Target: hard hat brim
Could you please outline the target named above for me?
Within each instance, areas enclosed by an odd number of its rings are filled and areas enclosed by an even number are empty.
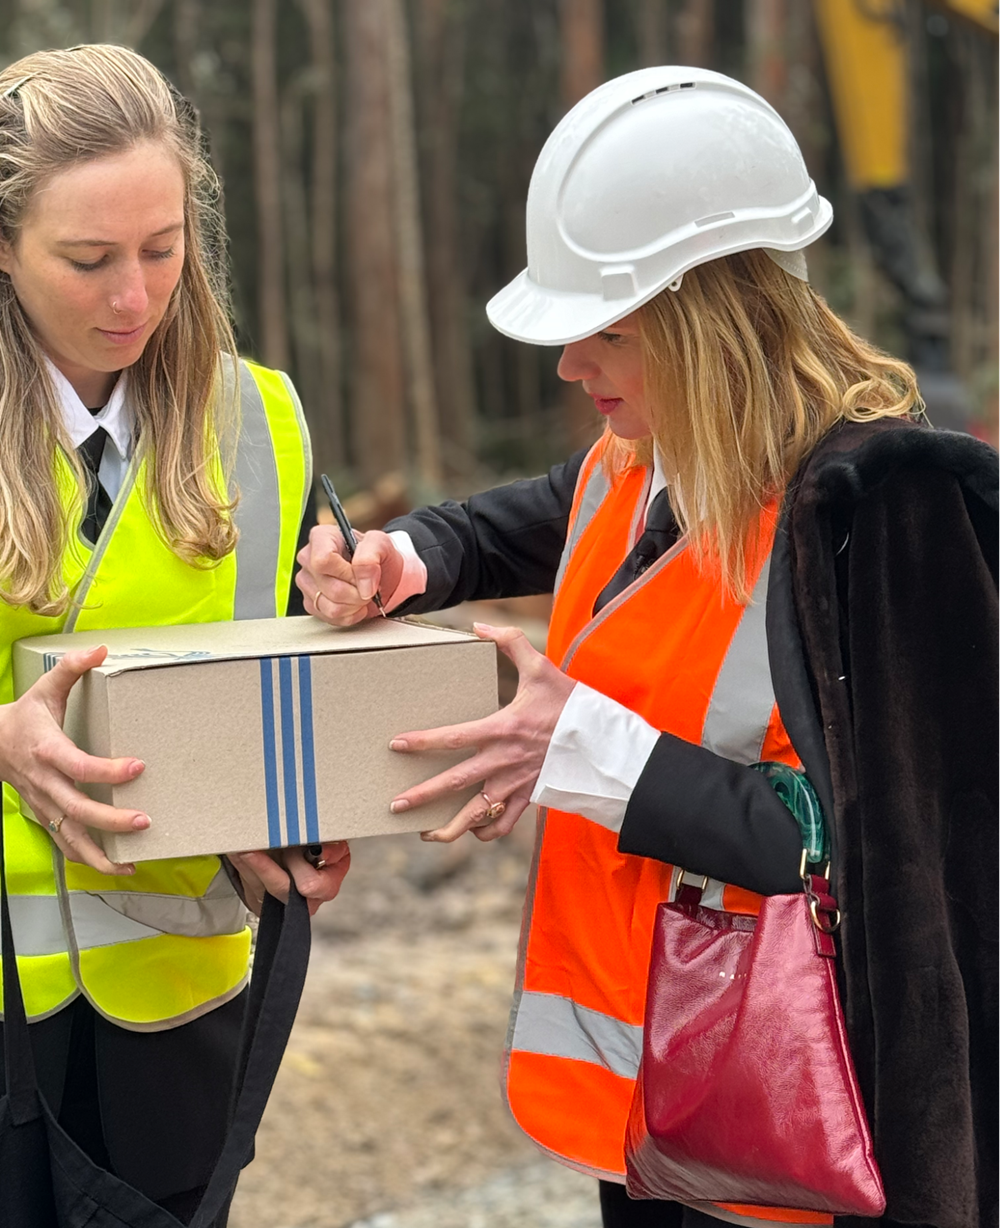
[[[618,299],[607,299],[602,294],[560,290],[542,286],[530,277],[529,270],[525,269],[487,302],[486,311],[491,324],[500,332],[516,340],[538,345],[561,346],[589,337],[622,319],[652,299],[678,277],[705,260],[689,259],[659,278],[652,286],[633,295]],[[827,230],[832,221],[832,207],[820,196],[818,216],[805,241],[783,248],[772,238],[722,244],[713,252],[712,260],[741,251],[759,248],[775,250],[801,251]]]

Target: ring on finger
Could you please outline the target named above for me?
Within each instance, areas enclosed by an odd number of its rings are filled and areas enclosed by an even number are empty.
[[[483,818],[492,821],[502,816],[506,809],[506,802],[502,801],[493,802],[485,791],[481,791],[481,795],[484,799],[488,808]]]
[[[61,814],[57,819],[50,820],[48,823],[49,830],[54,834],[58,834],[62,825],[67,817],[65,814]]]

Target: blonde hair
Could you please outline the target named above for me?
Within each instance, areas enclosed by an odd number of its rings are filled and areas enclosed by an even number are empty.
[[[220,382],[220,353],[236,354],[226,303],[225,240],[218,207],[219,184],[203,153],[196,112],[151,64],[132,50],[108,44],[33,53],[0,72],[0,238],[14,246],[37,192],[53,175],[80,163],[125,152],[147,141],[162,144],[177,158],[184,178],[185,256],[180,278],[164,317],[128,373],[130,402],[135,414],[136,447],[150,462],[151,519],[172,551],[193,565],[210,566],[233,550],[237,536],[231,515],[234,504],[220,487],[215,460],[219,433],[231,430],[223,397],[214,394]],[[85,497],[87,480],[63,426],[40,347],[7,274],[0,271],[0,599],[52,617],[66,610],[71,598],[61,572],[71,530],[56,490],[54,463],[56,445],[64,449]]]
[[[647,403],[652,407],[652,438],[635,443],[609,439],[606,462],[612,472],[651,461],[653,441],[663,457],[673,511],[701,567],[717,570],[725,591],[746,603],[759,556],[758,528],[762,509],[781,494],[800,463],[837,422],[906,416],[922,410],[913,369],[855,335],[807,283],[785,272],[761,250],[752,250],[704,263],[687,272],[678,291],[665,290],[638,311]]]

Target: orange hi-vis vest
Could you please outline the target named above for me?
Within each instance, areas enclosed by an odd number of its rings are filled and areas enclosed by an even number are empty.
[[[675,867],[617,851],[617,834],[579,815],[542,810],[524,917],[514,1001],[505,1056],[506,1097],[514,1118],[532,1140],[562,1162],[596,1177],[620,1183],[625,1178],[624,1138],[641,1052],[647,974],[656,905],[673,896]],[[586,458],[578,480],[550,626],[547,656],[570,676],[625,705],[655,727],[746,765],[765,758],[800,766],[775,705],[769,670],[764,620],[769,558],[777,511],[775,505],[763,512],[752,600],[746,607],[723,595],[718,577],[697,568],[683,538],[594,617],[593,603],[634,544],[647,501],[652,471],[634,466],[610,482],[602,468],[603,441]],[[757,1226],[772,1223],[830,1224],[824,1213],[726,1204],[703,1204],[702,1209],[722,1219]],[[756,913],[761,897],[739,888],[711,882],[702,902],[733,911]]]

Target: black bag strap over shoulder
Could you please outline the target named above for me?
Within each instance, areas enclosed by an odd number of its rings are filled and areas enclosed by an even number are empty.
[[[7,1095],[11,1119],[15,1126],[21,1126],[42,1117],[37,1087],[34,1060],[30,1042],[23,998],[17,968],[6,880],[6,869],[2,810],[0,810],[0,909],[2,913],[2,972],[4,1012],[4,1059]]]
[[[0,813],[0,927],[2,934],[4,1013],[4,1057],[7,1093],[0,1103],[0,1174],[3,1178],[3,1222],[6,1228],[77,1228],[182,1228],[179,1220],[121,1180],[92,1162],[58,1125],[38,1091],[33,1054],[16,960],[5,872],[3,818]],[[209,1228],[226,1203],[247,1160],[293,1025],[308,966],[311,934],[308,905],[292,881],[287,905],[265,895],[240,1049],[229,1132],[191,1228]]]

